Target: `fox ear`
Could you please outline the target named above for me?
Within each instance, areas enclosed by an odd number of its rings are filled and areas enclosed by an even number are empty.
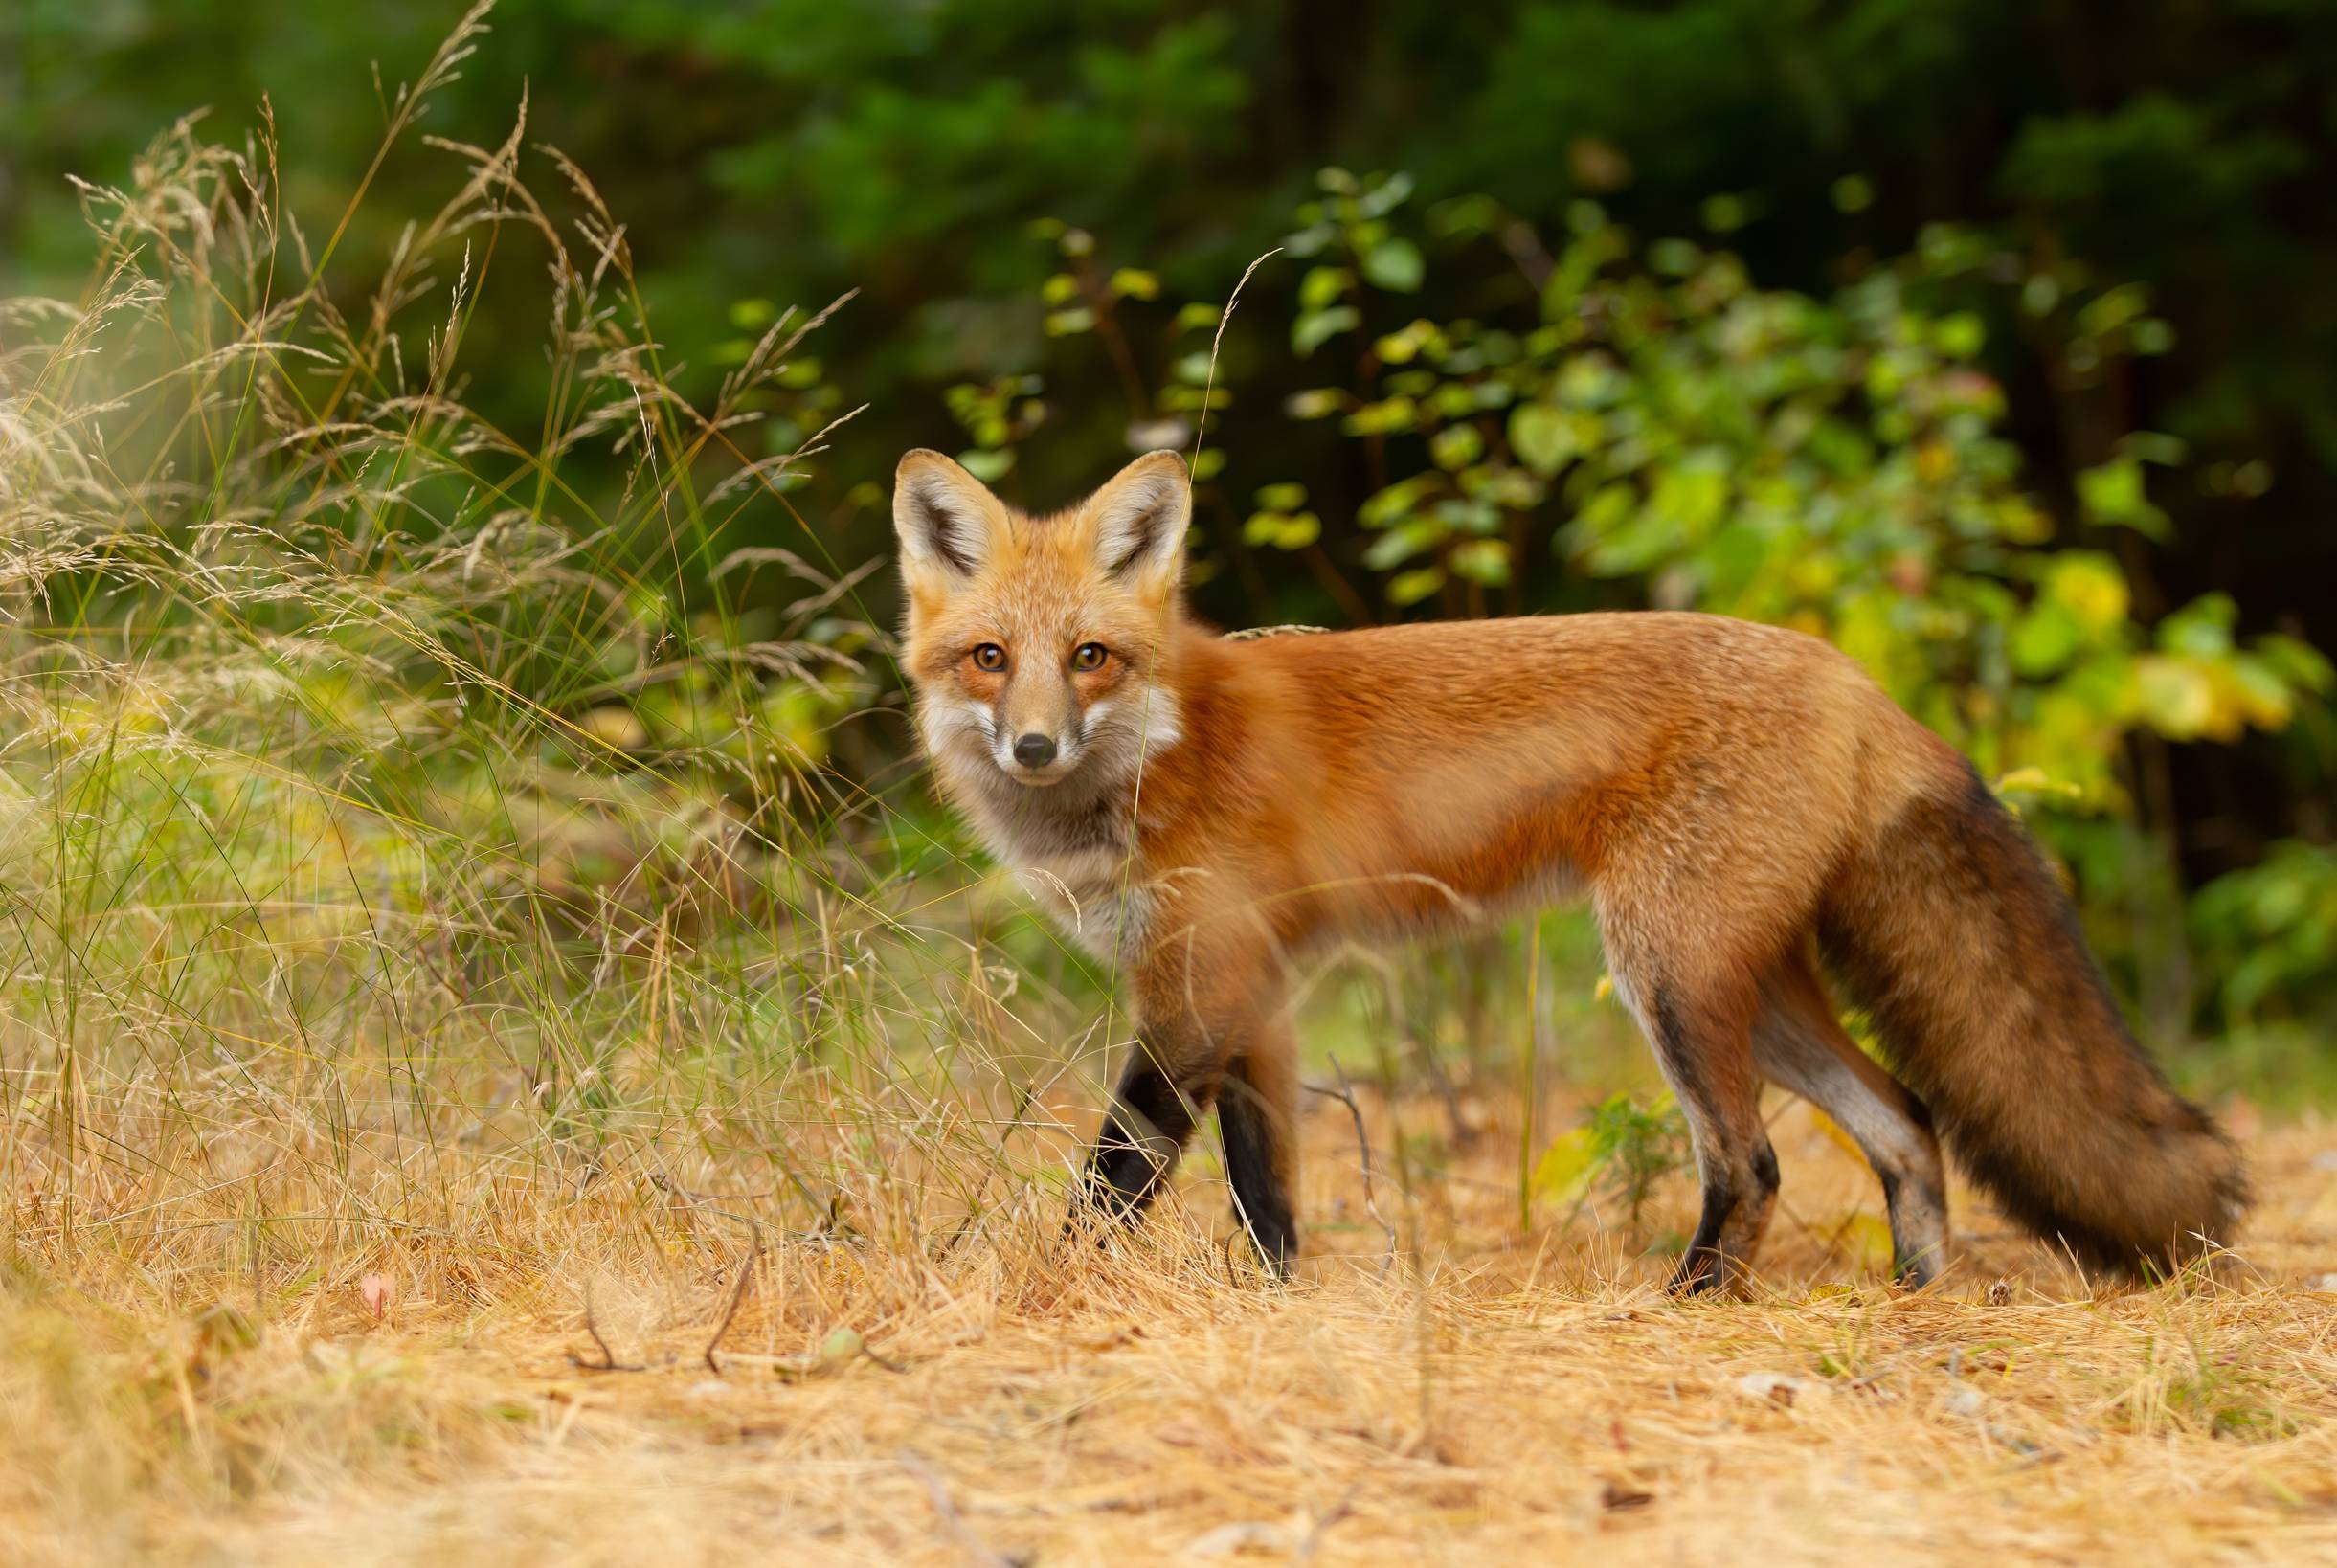
[[[956,462],[937,452],[920,448],[905,454],[897,469],[892,509],[906,574],[939,585],[974,576],[990,558],[1006,525],[1004,507],[989,490]]]
[[[1157,450],[1135,460],[1093,494],[1084,510],[1094,536],[1097,559],[1107,573],[1135,579],[1157,591],[1174,587],[1191,509],[1190,482],[1184,461],[1178,453]]]

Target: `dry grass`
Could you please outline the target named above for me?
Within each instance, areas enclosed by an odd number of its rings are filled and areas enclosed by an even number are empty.
[[[1872,1183],[1798,1106],[1777,1118],[1788,1203],[1764,1260],[1768,1287],[1750,1302],[1672,1304],[1652,1288],[1664,1266],[1591,1218],[1520,1236],[1499,1131],[1408,1195],[1380,1194],[1405,1236],[1391,1267],[1367,1223],[1347,1112],[1326,1104],[1310,1117],[1307,1201],[1321,1253],[1287,1292],[1263,1286],[1223,1241],[1224,1187],[1202,1160],[1161,1224],[1120,1257],[1054,1250],[1052,1199],[1007,1204],[973,1231],[916,1222],[872,1163],[822,1236],[775,1231],[710,1372],[703,1359],[748,1252],[744,1228],[634,1170],[609,1170],[581,1193],[481,1168],[441,1175],[478,1201],[446,1223],[338,1240],[281,1218],[257,1226],[235,1189],[22,1243],[0,1311],[0,1518],[23,1561],[213,1556],[229,1560],[724,1560],[747,1550],[790,1560],[1128,1562],[1241,1553],[1328,1562],[1631,1552],[1690,1560],[1756,1541],[1767,1560],[2009,1556],[2089,1561],[2138,1548],[2174,1558],[2337,1556],[2337,1189],[2327,1128],[2294,1126],[2252,1140],[2267,1199],[2240,1252],[2213,1278],[2152,1291],[2092,1289],[2048,1250],[2004,1232],[1964,1196],[1956,1266],[1944,1288],[1912,1298],[1888,1291],[1844,1221]],[[1686,1221],[1690,1182],[1666,1186],[1650,1221]],[[1392,1134],[1383,1107],[1364,1092],[1382,1156]]]

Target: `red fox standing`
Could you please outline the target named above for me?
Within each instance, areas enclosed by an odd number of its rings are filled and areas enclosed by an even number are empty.
[[[1431,933],[1584,893],[1594,906],[1611,973],[1689,1118],[1702,1192],[1701,1217],[1672,1287],[1701,1290],[1741,1283],[1768,1220],[1779,1177],[1757,1102],[1764,1077],[1814,1101],[1854,1136],[1882,1180],[1900,1279],[1926,1283],[1943,1263],[1946,1204],[1934,1121],[1975,1176],[2025,1223],[2102,1266],[2167,1268],[2226,1235],[2246,1202],[2237,1153],[2204,1113],[2173,1093],[2124,1026],[2054,877],[1966,761],[1893,704],[1850,660],[1809,637],[1713,616],[1646,613],[1407,625],[1315,636],[1228,641],[1185,618],[1180,587],[1190,487],[1176,453],[1140,458],[1077,507],[1045,520],[1018,515],[948,458],[919,450],[901,460],[893,503],[908,600],[906,652],[922,736],[944,793],[1092,948],[1130,974],[1138,1039],[1088,1166],[1087,1200],[1131,1216],[1150,1198],[1214,1102],[1237,1211],[1270,1266],[1286,1270],[1299,1244],[1292,1206],[1295,1059],[1283,988],[1289,959],[1331,938]],[[1894,1071],[1877,1066],[1846,1036],[1818,974],[1821,958],[1874,1021]]]

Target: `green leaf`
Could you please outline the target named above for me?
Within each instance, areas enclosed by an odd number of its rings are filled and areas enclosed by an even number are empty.
[[[1395,238],[1382,242],[1363,256],[1360,266],[1364,277],[1377,287],[1393,292],[1410,293],[1418,290],[1425,279],[1425,259],[1418,247],[1409,240]]]
[[[1415,519],[1387,529],[1372,542],[1363,554],[1363,564],[1372,571],[1386,571],[1442,542],[1447,536],[1447,530],[1432,519]]]
[[[1512,449],[1528,469],[1545,480],[1554,477],[1578,452],[1574,428],[1565,412],[1547,403],[1532,402],[1518,405],[1511,414],[1508,430]]]
[[[2049,600],[2040,602],[2024,615],[2014,629],[2011,648],[2015,666],[2023,676],[2034,678],[2054,674],[2067,665],[2083,644],[2086,631],[2077,616],[2065,605]]]
[[[1011,449],[971,449],[958,454],[956,461],[970,474],[986,483],[996,482],[1014,467],[1015,456]]]
[[[1412,429],[1418,415],[1417,406],[1411,397],[1396,396],[1366,405],[1351,413],[1342,423],[1342,428],[1350,435],[1380,435],[1400,433]]]
[[[1366,527],[1378,528],[1389,526],[1416,508],[1422,499],[1439,487],[1442,482],[1441,477],[1433,474],[1419,474],[1385,487],[1366,499],[1358,510],[1358,519]]]
[[[1942,318],[1933,327],[1933,342],[1940,353],[1951,358],[1965,360],[1976,357],[1985,345],[1986,331],[1982,318],[1973,312],[1962,311]]]
[[[1418,355],[1423,340],[1408,328],[1399,332],[1384,335],[1374,342],[1373,350],[1383,363],[1391,365],[1406,364]]]
[[[2168,538],[2167,516],[2146,500],[2142,463],[2135,457],[2121,457],[2101,465],[2079,471],[2076,478],[2079,496],[2089,520],[2105,525],[2129,526],[2156,540]]]
[[[1352,276],[1345,268],[1315,266],[1303,275],[1299,290],[1299,302],[1302,311],[1313,312],[1324,309],[1341,297],[1353,281]]]
[[[1431,438],[1429,444],[1432,459],[1440,468],[1451,471],[1467,467],[1483,455],[1484,445],[1482,435],[1473,424],[1459,424],[1438,431]]]
[[[1306,357],[1330,338],[1357,327],[1360,322],[1360,313],[1352,306],[1339,305],[1302,314],[1294,321],[1292,330],[1292,350],[1301,357]]]
[[[1448,563],[1451,570],[1464,578],[1482,586],[1498,588],[1508,585],[1512,575],[1510,550],[1506,540],[1480,538],[1468,540],[1454,548],[1448,556]]]
[[[2236,618],[2236,606],[2228,594],[2209,594],[2194,599],[2166,617],[2157,628],[2156,638],[2159,646],[2168,652],[2204,660],[2216,660],[2228,655],[2233,646],[2233,631]]]
[[[1386,589],[1386,596],[1390,603],[1400,606],[1409,605],[1428,597],[1441,590],[1446,580],[1446,573],[1440,567],[1430,567],[1405,572],[1391,580]]]
[[[2333,669],[2329,660],[2309,644],[2287,635],[2275,633],[2265,635],[2256,641],[2256,653],[2289,684],[2316,693],[2326,694],[2337,682],[2337,669]]]
[[[1244,541],[1253,548],[1270,548],[1288,550],[1302,549],[1314,544],[1320,536],[1320,519],[1313,512],[1291,514],[1276,510],[1262,510],[1248,517],[1244,526]]]

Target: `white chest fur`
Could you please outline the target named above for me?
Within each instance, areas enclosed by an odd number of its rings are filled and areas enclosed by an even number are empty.
[[[1009,780],[985,758],[951,751],[935,756],[944,793],[963,811],[993,858],[1011,872],[1069,936],[1100,961],[1124,965],[1134,960],[1143,938],[1146,920],[1157,903],[1136,852],[1135,799],[1127,780],[1087,773],[1054,789],[1031,789]]]
[[[1097,850],[1067,852],[1022,861],[1015,865],[1019,879],[1068,935],[1101,962],[1132,961],[1142,940],[1153,900],[1129,857]]]

